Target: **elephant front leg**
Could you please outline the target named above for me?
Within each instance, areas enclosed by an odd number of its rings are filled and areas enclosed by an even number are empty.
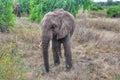
[[[60,44],[56,39],[53,39],[52,42],[52,49],[53,53],[54,63],[55,66],[60,64],[60,59],[59,58],[60,52],[59,48]]]
[[[48,52],[47,50],[45,51],[43,51],[44,64],[46,72],[49,72],[49,63],[48,59],[49,61]]]
[[[65,54],[64,52],[65,55],[66,61],[66,67],[68,71],[72,68],[72,60],[71,49],[70,36],[68,34],[68,36],[64,38],[63,42],[64,50]]]
[[[49,40],[45,40],[43,37],[42,42],[42,50],[44,62],[44,64],[46,72],[49,72],[49,61],[48,48]]]

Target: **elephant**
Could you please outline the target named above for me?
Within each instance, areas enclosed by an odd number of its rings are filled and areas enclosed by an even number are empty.
[[[41,22],[42,29],[41,44],[43,57],[45,70],[47,72],[51,71],[49,69],[49,56],[48,54],[49,42],[52,41],[52,49],[53,55],[54,65],[56,66],[60,64],[61,47],[61,44],[63,44],[64,50],[65,61],[66,65],[66,69],[67,71],[71,70],[72,66],[72,61],[71,46],[71,37],[73,34],[75,27],[75,23],[74,16],[69,12],[61,8],[57,9],[54,10],[54,11],[46,13],[43,18]]]
[[[18,2],[15,7],[13,12],[17,17],[21,17],[21,13],[20,4]]]

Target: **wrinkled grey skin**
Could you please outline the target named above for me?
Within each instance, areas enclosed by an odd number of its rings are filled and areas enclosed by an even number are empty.
[[[48,12],[47,15],[46,13],[41,23],[42,25],[42,51],[44,60],[44,64],[46,72],[49,72],[49,62],[48,47],[50,40],[52,40],[52,47],[54,62],[55,65],[59,65],[60,63],[60,58],[59,60],[61,53],[61,44],[63,44],[64,48],[64,52],[66,53],[64,53],[66,61],[66,66],[67,70],[70,70],[72,67],[72,63],[71,48],[71,43],[70,39],[74,31],[75,27],[75,23],[73,15],[66,11],[62,9],[57,9],[52,12]]]
[[[18,2],[15,7],[13,12],[17,17],[21,17],[21,13],[20,4]]]

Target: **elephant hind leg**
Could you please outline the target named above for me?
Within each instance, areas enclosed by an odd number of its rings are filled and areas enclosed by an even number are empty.
[[[60,52],[59,47],[60,45],[58,41],[54,39],[52,41],[52,48],[54,61],[55,66],[60,64],[60,60],[59,57],[60,53],[59,50]]]

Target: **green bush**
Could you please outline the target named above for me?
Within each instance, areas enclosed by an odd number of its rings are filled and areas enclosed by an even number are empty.
[[[90,9],[90,10],[95,11],[103,10],[102,6],[99,4],[94,3],[94,5],[93,3]]]
[[[6,44],[1,41],[0,42],[0,80],[25,80],[24,72],[25,73],[26,72],[24,67],[23,64],[22,58],[19,56],[21,55],[15,54],[14,50],[16,49],[15,43],[6,43]]]
[[[7,31],[14,26],[14,17],[15,17],[13,13],[12,14],[13,9],[13,5],[12,0],[0,0],[0,31],[4,32]]]
[[[91,1],[92,0],[30,0],[30,10],[31,8],[30,15],[30,20],[35,21],[40,21],[42,19],[43,15],[50,11],[52,11],[57,8],[62,8],[70,12],[75,16],[76,16],[76,13],[77,15],[79,8],[80,10],[80,7],[84,9],[88,9],[90,7]]]
[[[112,17],[117,14],[120,14],[120,5],[118,6],[113,6],[108,8],[106,13],[107,13],[108,18],[109,17]]]

